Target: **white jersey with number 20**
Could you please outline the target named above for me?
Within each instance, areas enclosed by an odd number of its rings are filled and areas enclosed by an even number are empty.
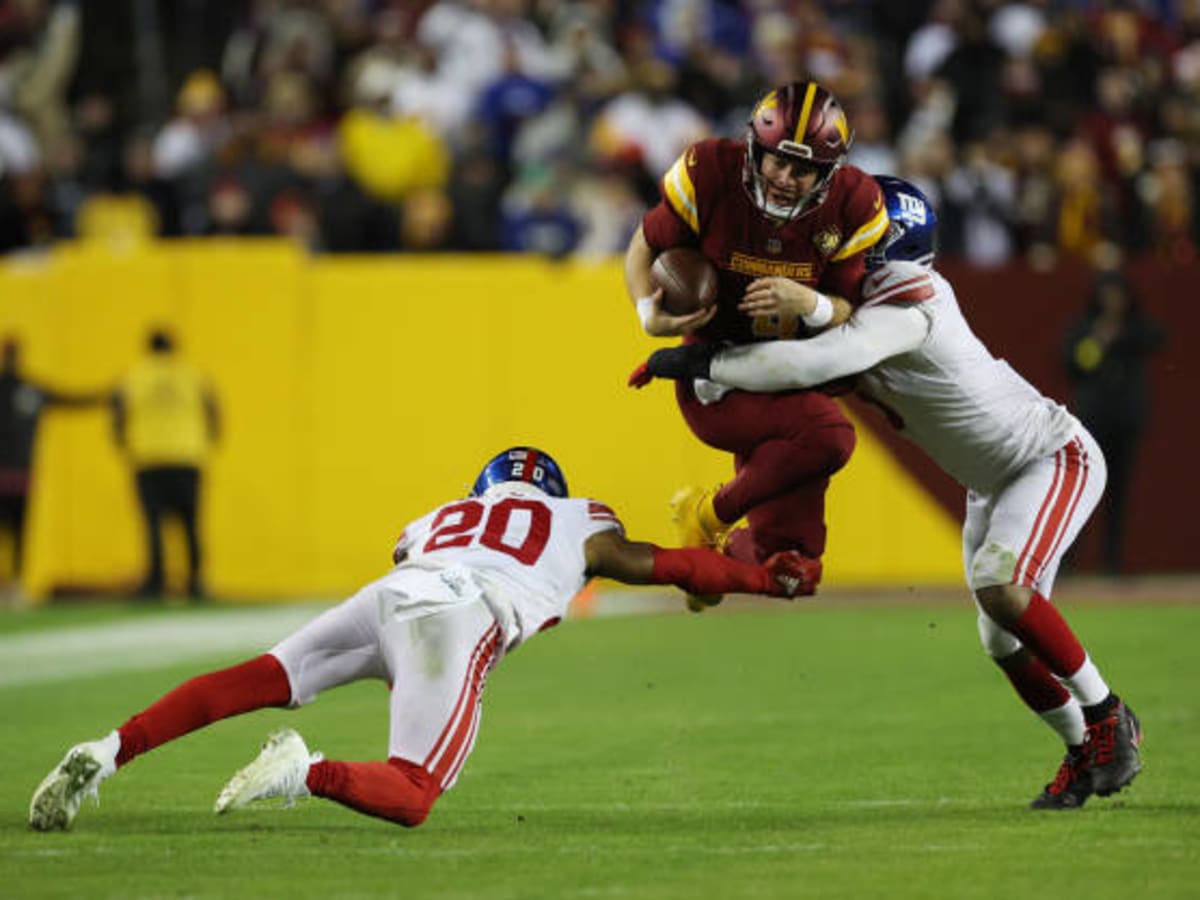
[[[563,617],[572,598],[586,584],[585,542],[596,532],[623,527],[612,510],[604,504],[585,498],[554,498],[516,483],[497,485],[483,495],[447,503],[407,526],[396,545],[406,558],[392,571],[402,585],[412,585],[415,572],[426,571],[436,582],[428,597],[412,597],[409,608],[418,615],[420,607],[483,597],[505,634],[505,642],[510,648]]]

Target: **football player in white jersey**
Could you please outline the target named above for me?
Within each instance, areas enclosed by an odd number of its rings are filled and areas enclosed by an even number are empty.
[[[804,388],[856,374],[860,392],[888,412],[890,420],[968,490],[963,539],[965,575],[977,601],[979,630],[984,648],[1005,673],[1023,701],[1061,736],[1068,749],[1055,778],[1031,804],[1036,809],[1078,809],[1093,792],[1103,797],[1125,788],[1140,771],[1141,728],[1135,714],[1112,692],[1068,625],[1049,600],[1060,561],[1101,497],[1106,475],[1104,458],[1092,437],[1065,408],[1045,397],[1003,361],[992,356],[965,322],[950,284],[932,269],[937,216],[921,191],[901,179],[879,176],[891,221],[888,234],[869,254],[862,303],[846,324],[809,339],[722,348],[697,344],[657,351],[630,379],[638,387],[653,378],[706,378],[743,390],[774,391]]]
[[[234,776],[217,797],[215,809],[221,814],[258,799],[315,795],[408,827],[422,824],[436,799],[454,783],[476,740],[484,681],[500,659],[532,635],[560,622],[571,600],[592,576],[602,576],[633,584],[673,584],[693,593],[746,592],[788,597],[814,593],[821,565],[791,550],[758,565],[736,561],[709,550],[663,548],[626,539],[622,525],[610,507],[593,500],[569,498],[561,470],[549,455],[530,447],[514,447],[489,461],[467,498],[446,504],[406,527],[393,552],[394,568],[257,658],[186,681],[104,738],[74,746],[33,793],[29,824],[40,831],[69,829],[86,794],[95,796],[100,783],[138,755],[220,719],[266,707],[297,707],[310,702],[323,690],[362,679],[380,679],[391,685],[389,759],[381,762],[339,762],[309,751],[302,737],[290,728],[272,734],[256,759]]]

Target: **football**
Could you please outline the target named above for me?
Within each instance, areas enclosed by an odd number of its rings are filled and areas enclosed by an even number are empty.
[[[698,250],[687,247],[675,247],[666,250],[657,256],[653,262],[651,272],[656,286],[663,289],[661,308],[671,315],[685,315],[706,309],[716,302],[719,289],[718,269]]]

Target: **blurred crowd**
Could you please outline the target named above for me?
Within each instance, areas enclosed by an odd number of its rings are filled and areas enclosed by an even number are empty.
[[[621,251],[641,213],[657,200],[657,179],[688,143],[709,135],[740,136],[754,99],[767,87],[810,76],[830,88],[846,108],[856,136],[849,161],[871,172],[899,174],[921,185],[941,211],[943,251],[989,267],[1025,255],[1037,264],[1110,246],[1184,262],[1195,258],[1200,231],[1200,0],[510,0],[9,0],[0,3],[0,253],[35,248],[72,235],[128,243],[152,236],[287,235],[320,252],[519,251],[556,257],[601,257]]]

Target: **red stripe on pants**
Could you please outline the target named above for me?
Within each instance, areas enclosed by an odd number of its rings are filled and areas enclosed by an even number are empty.
[[[1079,448],[1073,442],[1056,453],[1056,474],[1050,490],[1043,502],[1030,537],[1018,560],[1015,583],[1026,586],[1032,586],[1058,540],[1075,506],[1076,490],[1080,483]]]
[[[489,632],[490,638],[483,652],[479,654],[464,686],[466,705],[463,715],[459,717],[450,740],[440,758],[434,761],[432,754],[426,762],[439,784],[443,788],[452,781],[463,761],[460,757],[468,749],[477,724],[479,699],[487,673],[492,667],[502,636],[498,627]]]

